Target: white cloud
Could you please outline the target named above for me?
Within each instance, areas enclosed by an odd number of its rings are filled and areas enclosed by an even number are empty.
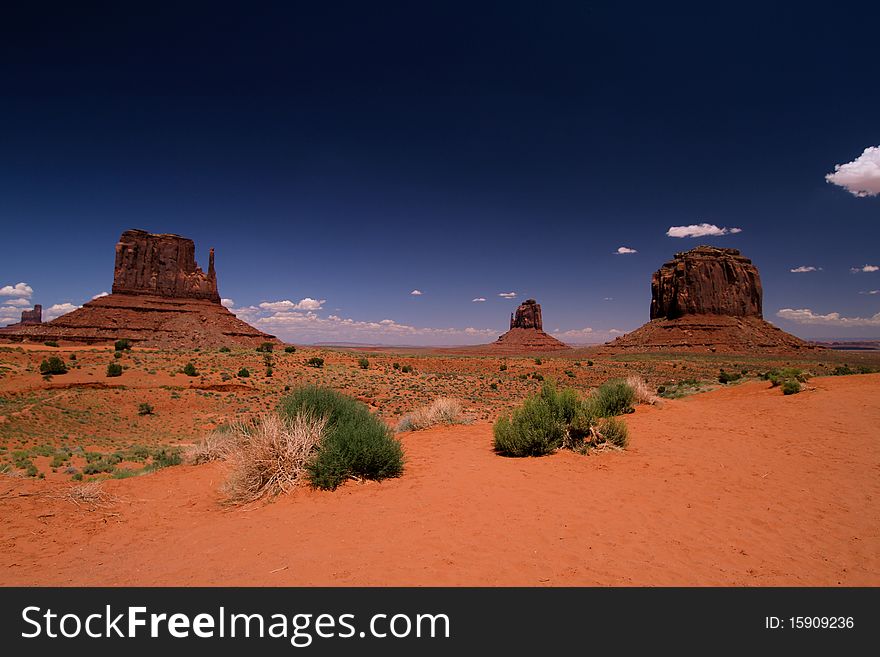
[[[24,282],[20,282],[14,285],[6,285],[0,288],[0,296],[29,298],[33,295],[33,290],[31,286]]]
[[[859,157],[852,161],[841,165],[835,165],[835,171],[824,176],[827,182],[843,187],[852,194],[859,197],[877,196],[880,192],[880,147],[867,147]]]
[[[259,304],[259,308],[266,310],[278,312],[297,310],[301,310],[312,311],[321,309],[326,300],[318,300],[307,297],[295,303],[289,300],[285,300],[272,302],[264,302]]]
[[[330,342],[334,341],[383,342],[398,343],[421,342],[427,344],[442,344],[460,342],[484,342],[499,335],[498,329],[419,327],[400,323],[387,318],[377,322],[363,321],[345,318],[332,314],[324,318],[312,311],[302,312],[288,310],[260,315],[261,308],[236,309],[236,315],[258,327],[286,338],[295,338],[300,341]]]
[[[92,297],[92,301],[93,300],[104,297],[109,296],[109,292],[103,291],[102,292]]]
[[[629,254],[633,254],[637,253],[637,250],[625,246],[621,246],[613,253],[621,255]]]
[[[0,327],[19,322],[22,308],[10,306],[0,306]]]
[[[569,338],[574,339],[579,338],[592,337],[594,330],[590,327],[586,327],[581,329],[573,329],[561,332],[558,329],[553,333],[554,337],[561,338]]]
[[[800,324],[821,325],[841,327],[859,327],[876,326],[880,327],[880,312],[868,318],[854,317],[844,317],[836,312],[829,313],[824,315],[815,313],[809,309],[792,309],[787,308],[779,310],[776,314],[778,317]]]
[[[62,303],[60,304],[55,304],[46,309],[43,310],[43,322],[50,321],[60,316],[68,313],[81,307],[70,303]]]
[[[498,296],[507,299],[512,299],[516,297],[518,293],[514,292],[503,292],[498,294]]]
[[[665,234],[670,237],[681,238],[713,236],[720,236],[742,232],[742,228],[735,228],[719,227],[713,224],[703,223],[684,226],[671,226]]]
[[[227,308],[231,308],[235,306],[235,303],[233,299],[225,298],[221,298],[221,305],[222,305]]]
[[[612,297],[605,297],[604,299],[603,297],[603,301],[611,301],[615,299]]]
[[[790,269],[790,273],[806,273],[811,272],[822,271],[822,267],[808,266],[798,266],[798,267]]]
[[[863,291],[859,292],[859,294],[868,295],[876,295],[880,294],[880,290],[871,290],[867,291]]]
[[[423,292],[417,289],[415,289],[411,291],[410,295],[415,296],[419,296],[423,295]]]
[[[611,334],[620,334],[624,332],[615,328],[613,328],[609,330],[610,335]]]
[[[30,307],[33,303],[29,300],[24,298],[12,298],[3,302],[8,306],[16,306],[22,308],[26,307]]]
[[[472,302],[480,303],[486,301],[486,298],[481,297],[477,297],[477,298],[472,299]]]
[[[849,270],[853,273],[860,273],[862,272],[867,273],[871,273],[875,272],[880,271],[880,266],[874,265],[866,264],[861,267],[854,267]]]

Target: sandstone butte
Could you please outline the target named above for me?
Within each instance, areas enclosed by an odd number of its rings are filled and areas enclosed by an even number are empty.
[[[194,241],[174,234],[155,234],[140,230],[128,230],[122,234],[116,246],[112,294],[85,303],[82,307],[46,323],[27,323],[23,314],[23,322],[0,329],[0,338],[11,341],[32,341],[61,340],[87,344],[126,339],[139,346],[170,348],[213,347],[235,344],[254,346],[266,341],[277,342],[275,337],[260,331],[239,319],[221,304],[214,264],[214,251],[210,250],[208,272],[204,272],[196,263]]]
[[[701,351],[722,352],[784,352],[821,348],[783,331],[763,319],[762,302],[763,293],[759,272],[753,263],[736,249],[707,246],[699,246],[688,251],[678,253],[653,274],[651,285],[650,321],[638,329],[603,345],[602,352],[651,352]]]
[[[543,331],[543,327],[541,306],[533,299],[528,299],[519,306],[510,318],[510,329],[489,346],[493,352],[505,352],[509,353],[539,351],[550,351],[568,349],[567,345]]]

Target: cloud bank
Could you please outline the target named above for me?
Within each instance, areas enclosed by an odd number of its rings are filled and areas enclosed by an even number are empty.
[[[0,288],[0,296],[12,297],[29,298],[33,295],[33,290],[31,286],[24,282],[20,282],[14,285],[6,285]]]
[[[826,181],[844,188],[856,197],[868,197],[880,194],[880,147],[867,147],[862,154],[853,161],[843,164],[835,165],[835,171],[825,176]]]
[[[516,297],[518,293],[514,292],[503,292],[498,294],[498,296],[507,299],[512,299]]]
[[[620,255],[633,254],[637,253],[637,250],[625,246],[621,246],[613,253]]]
[[[853,273],[871,273],[875,272],[880,271],[880,266],[875,265],[865,264],[864,266],[858,267],[854,267],[849,270]]]
[[[790,273],[804,273],[820,271],[823,269],[821,267],[809,266],[798,266],[798,267],[790,269]]]
[[[776,316],[799,324],[832,326],[839,327],[880,327],[880,312],[868,318],[857,317],[845,317],[836,312],[825,314],[814,313],[811,309],[791,309],[787,308],[778,310]]]

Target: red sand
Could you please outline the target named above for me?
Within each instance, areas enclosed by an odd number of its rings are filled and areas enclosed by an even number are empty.
[[[150,476],[107,482],[103,487],[121,498],[113,508],[90,511],[59,498],[67,484],[0,478],[0,581],[7,585],[726,585],[880,585],[880,375],[813,379],[807,392],[788,397],[762,383],[743,384],[665,404],[663,408],[641,408],[627,419],[633,440],[629,451],[585,457],[566,452],[540,459],[507,459],[492,454],[490,425],[441,428],[402,436],[409,460],[405,477],[382,483],[350,483],[334,493],[302,490],[269,504],[228,511],[217,504],[222,465],[172,467]]]

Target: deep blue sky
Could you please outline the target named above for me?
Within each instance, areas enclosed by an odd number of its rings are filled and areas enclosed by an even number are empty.
[[[79,304],[111,286],[114,243],[125,228],[178,233],[194,238],[200,263],[207,266],[207,247],[215,246],[221,294],[240,308],[280,300],[327,300],[313,318],[290,312],[265,327],[291,340],[443,344],[487,341],[506,327],[508,313],[526,296],[542,302],[547,331],[593,328],[593,334],[562,334],[571,342],[605,340],[610,329],[631,330],[648,319],[651,273],[676,252],[704,243],[738,247],[759,266],[765,287],[764,317],[801,336],[878,336],[880,328],[880,272],[851,272],[851,267],[880,264],[880,196],[856,197],[824,176],[880,143],[877,18],[871,3],[806,7],[793,3],[667,5],[600,2],[276,3],[272,4],[70,3],[3,11],[0,21],[0,287],[26,281],[34,304]],[[668,227],[704,223],[743,229],[741,233],[696,239],[666,237]],[[784,308],[834,316],[799,324],[775,315]],[[460,330],[447,332],[414,331],[398,325]],[[273,311],[242,311],[253,322]],[[791,273],[797,266],[822,267],[821,272]],[[638,252],[615,256],[620,245]]]

